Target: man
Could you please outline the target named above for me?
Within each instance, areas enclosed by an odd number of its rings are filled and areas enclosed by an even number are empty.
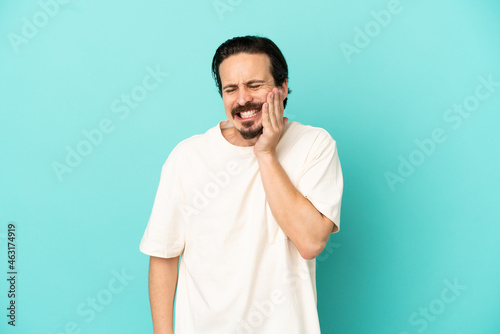
[[[177,289],[175,324],[175,334],[209,333],[320,334],[316,300],[315,259],[325,247],[330,234],[338,231],[343,182],[335,141],[324,129],[289,122],[283,115],[288,93],[288,68],[282,53],[272,41],[266,38],[248,36],[229,39],[217,49],[211,68],[223,101],[227,119],[206,132],[184,140],[174,148],[163,167],[159,186],[151,216],[139,249],[150,256],[149,288],[154,334],[172,333],[172,320],[174,297]],[[178,272],[179,254],[181,258]]]

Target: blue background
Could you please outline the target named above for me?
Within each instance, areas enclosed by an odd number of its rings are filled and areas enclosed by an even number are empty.
[[[289,64],[291,93],[285,113],[291,120],[326,128],[337,142],[345,181],[340,234],[333,234],[325,251],[317,259],[318,308],[323,333],[349,334],[354,333],[500,333],[500,256],[498,205],[499,201],[500,86],[482,86],[480,78],[500,83],[500,2],[492,0],[424,1],[265,1],[261,0],[181,1],[73,1],[55,6],[53,1],[0,2],[0,237],[3,274],[0,285],[1,333],[108,333],[152,333],[147,286],[148,257],[138,249],[152,206],[162,165],[177,142],[207,130],[226,116],[209,70],[216,46],[236,35],[258,34],[271,38],[281,49]],[[7,326],[7,223],[17,224],[17,327]],[[111,127],[70,172],[56,173],[54,163],[66,164],[67,147],[74,149],[86,138],[82,131],[95,129],[107,118]],[[167,73],[127,116],[113,111],[112,104],[141,85],[149,69]],[[466,118],[447,110],[466,102],[480,101]],[[89,302],[93,297],[106,302],[92,315]],[[435,129],[442,132],[441,142],[428,143]],[[426,154],[414,141],[428,142]],[[392,7],[382,24],[375,20]],[[474,100],[476,89],[489,97]],[[446,290],[449,284],[459,284],[458,291]],[[414,167],[399,167],[412,159]]]

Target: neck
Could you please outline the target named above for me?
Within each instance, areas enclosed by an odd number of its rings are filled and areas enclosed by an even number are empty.
[[[233,145],[238,146],[245,147],[254,146],[260,136],[250,139],[244,139],[239,131],[233,126],[224,129],[220,129],[223,136],[227,141]]]

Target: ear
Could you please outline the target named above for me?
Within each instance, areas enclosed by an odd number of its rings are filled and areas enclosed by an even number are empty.
[[[284,92],[283,99],[283,100],[287,97],[288,93],[288,79],[285,79],[285,80],[281,86],[280,85],[280,89]]]

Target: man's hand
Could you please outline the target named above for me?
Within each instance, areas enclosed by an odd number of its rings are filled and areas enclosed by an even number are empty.
[[[284,108],[283,101],[283,94],[278,88],[274,88],[267,96],[267,102],[263,104],[262,119],[263,131],[254,146],[254,152],[257,158],[263,186],[271,211],[277,223],[288,237],[292,241],[302,257],[309,260],[314,259],[324,248],[332,231],[333,223],[319,212],[310,201],[303,196],[292,183],[278,159],[276,153],[276,148],[288,119],[283,117]]]
[[[283,100],[284,102],[283,93],[279,88],[274,88],[267,96],[267,101],[263,106],[262,117],[263,133],[259,138],[254,146],[254,152],[257,157],[267,156],[272,157],[276,154],[276,147],[282,134],[284,127],[289,118],[283,117],[284,109]]]

